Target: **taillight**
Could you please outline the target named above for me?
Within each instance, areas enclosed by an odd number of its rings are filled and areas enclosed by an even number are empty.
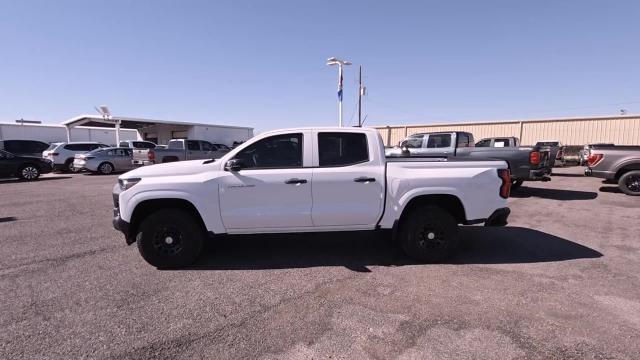
[[[530,152],[529,160],[530,164],[535,165],[539,165],[541,159],[540,152],[536,151],[531,151],[533,152]]]
[[[500,197],[507,199],[510,195],[511,181],[510,170],[508,169],[498,169],[498,176],[501,178],[502,182],[499,193]]]
[[[155,159],[155,154],[152,150],[148,151],[148,160],[150,161],[154,161]]]
[[[587,160],[588,162],[588,166],[591,167],[595,166],[596,165],[603,160],[604,156],[603,154],[594,153],[589,155]]]

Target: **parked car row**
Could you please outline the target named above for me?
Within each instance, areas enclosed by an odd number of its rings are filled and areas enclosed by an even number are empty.
[[[218,158],[232,149],[223,144],[217,144],[202,140],[171,140],[168,146],[158,145],[148,141],[121,141],[118,147],[96,142],[58,142],[47,144],[43,142],[31,140],[1,140],[0,145],[0,150],[3,154],[0,163],[0,176],[12,176],[19,177],[25,180],[34,180],[44,173],[54,171],[70,172],[87,171],[103,174],[127,171],[139,166],[152,165],[156,163],[198,159],[207,159]],[[161,154],[156,162],[156,151]]]

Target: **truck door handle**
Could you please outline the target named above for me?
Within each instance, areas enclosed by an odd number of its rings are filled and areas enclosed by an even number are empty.
[[[358,177],[353,180],[354,182],[363,183],[371,182],[375,182],[376,180],[375,178],[365,177]]]
[[[285,184],[303,184],[307,183],[307,180],[305,179],[292,178],[285,181]]]

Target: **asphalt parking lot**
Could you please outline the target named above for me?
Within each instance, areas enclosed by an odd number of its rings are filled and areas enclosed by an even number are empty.
[[[370,358],[433,359],[462,358],[496,359],[517,358],[639,358],[640,346],[640,199],[619,193],[615,185],[603,184],[600,179],[582,177],[580,168],[559,169],[550,183],[528,183],[509,200],[512,213],[508,228],[465,227],[461,251],[446,264],[426,265],[412,263],[382,236],[368,233],[233,237],[218,240],[192,270],[159,271],[143,262],[135,246],[126,246],[121,235],[111,227],[111,189],[117,176],[51,174],[32,184],[0,179],[0,358],[263,358],[267,359]]]

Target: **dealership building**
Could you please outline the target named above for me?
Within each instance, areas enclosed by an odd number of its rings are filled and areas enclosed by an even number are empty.
[[[253,128],[247,127],[161,120],[127,117],[117,117],[107,118],[97,115],[81,115],[64,121],[60,124],[44,124],[25,121],[16,121],[16,123],[0,123],[0,140],[14,140],[18,139],[43,141],[47,143],[69,141],[95,141],[107,144],[116,144],[118,136],[121,141],[126,140],[146,140],[161,144],[167,144],[170,139],[195,139],[231,145],[235,142],[241,142],[245,141],[253,136]]]
[[[500,121],[462,122],[416,125],[401,125],[375,126],[381,135],[386,146],[393,146],[409,135],[417,133],[448,131],[462,131],[472,133],[476,141],[490,137],[518,137],[523,145],[531,145],[542,140],[558,140],[565,145],[574,146],[580,146],[590,143],[613,143],[619,145],[640,145],[640,115],[621,115],[615,116],[581,117]]]

